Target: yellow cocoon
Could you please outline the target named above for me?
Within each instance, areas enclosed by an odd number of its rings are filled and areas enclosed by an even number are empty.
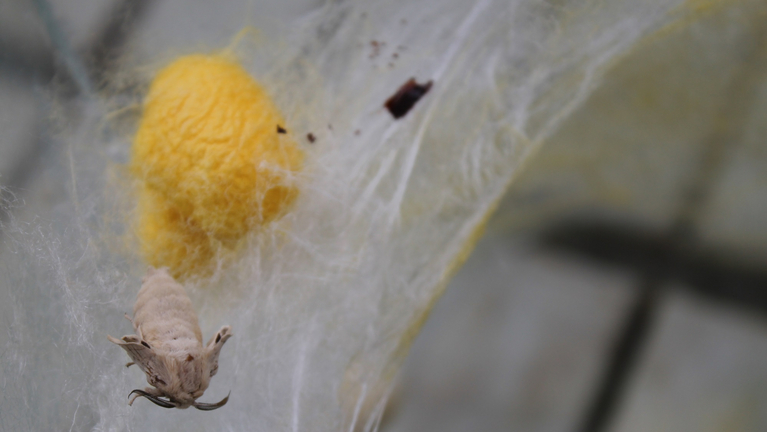
[[[299,195],[293,175],[303,167],[303,152],[289,134],[278,133],[278,127],[286,129],[284,119],[266,93],[237,62],[223,56],[190,55],[177,59],[158,73],[150,87],[132,150],[131,170],[143,183],[139,196],[138,233],[145,258],[153,266],[168,266],[176,278],[205,271],[221,246],[232,248],[248,232],[281,216]]]

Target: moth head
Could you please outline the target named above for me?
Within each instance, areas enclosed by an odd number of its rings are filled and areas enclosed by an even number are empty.
[[[161,357],[163,361],[167,375],[147,374],[147,380],[154,388],[153,393],[146,395],[141,392],[136,392],[138,396],[143,396],[159,406],[185,409],[191,406],[201,410],[213,410],[219,408],[228,402],[228,396],[216,403],[209,403],[197,402],[207,389],[209,385],[211,376],[206,349],[200,347],[196,349],[189,348],[179,357],[167,355]]]
[[[129,405],[138,397],[144,397],[161,407],[186,409],[191,406],[201,410],[214,410],[228,403],[228,396],[216,403],[204,403],[196,401],[208,387],[211,377],[216,373],[218,366],[218,355],[224,343],[231,335],[231,327],[225,326],[214,336],[206,347],[194,349],[192,347],[179,357],[160,352],[136,335],[125,336],[120,340],[110,337],[109,339],[124,349],[132,360],[147,376],[147,382],[154,387],[132,390]]]

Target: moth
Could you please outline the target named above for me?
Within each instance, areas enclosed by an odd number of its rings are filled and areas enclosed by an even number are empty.
[[[125,366],[137,365],[147,376],[147,381],[152,387],[133,390],[129,395],[129,406],[141,395],[160,407],[185,409],[191,406],[201,410],[213,410],[225,405],[229,396],[217,403],[201,403],[196,401],[208,387],[211,378],[217,373],[219,353],[224,344],[232,335],[231,326],[223,326],[206,346],[202,346],[202,336],[197,317],[190,300],[182,285],[175,281],[166,268],[155,269],[150,267],[142,282],[133,311],[134,315],[132,319],[126,314],[126,318],[132,323],[136,334],[123,336],[120,340],[108,335],[109,340],[124,349],[132,361]]]

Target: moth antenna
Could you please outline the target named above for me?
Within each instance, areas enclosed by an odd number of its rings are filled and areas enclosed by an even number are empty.
[[[132,405],[133,402],[137,397],[142,396],[146,398],[157,405],[166,408],[176,408],[176,405],[169,401],[164,400],[149,393],[143,390],[135,389],[129,395],[129,397],[135,393],[137,394],[129,400],[129,405]]]
[[[194,403],[193,405],[196,409],[206,411],[214,410],[219,408],[225,405],[228,401],[229,395],[231,394],[231,390],[226,397],[222,400],[219,402],[214,404],[204,403]]]

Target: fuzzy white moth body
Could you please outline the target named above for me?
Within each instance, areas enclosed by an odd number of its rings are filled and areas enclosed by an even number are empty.
[[[200,397],[208,387],[210,378],[217,373],[219,352],[226,341],[232,335],[230,326],[223,326],[206,346],[202,346],[202,336],[197,317],[190,300],[183,287],[170,276],[165,268],[155,269],[150,267],[145,276],[134,307],[134,317],[131,321],[136,334],[124,336],[119,340],[110,336],[109,340],[123,348],[132,360],[128,365],[136,364],[147,376],[147,381],[152,387],[132,391],[129,406],[138,396],[143,396],[162,407],[187,409],[190,405],[202,410],[212,410],[224,405],[229,396],[215,404],[197,403],[196,399]]]

